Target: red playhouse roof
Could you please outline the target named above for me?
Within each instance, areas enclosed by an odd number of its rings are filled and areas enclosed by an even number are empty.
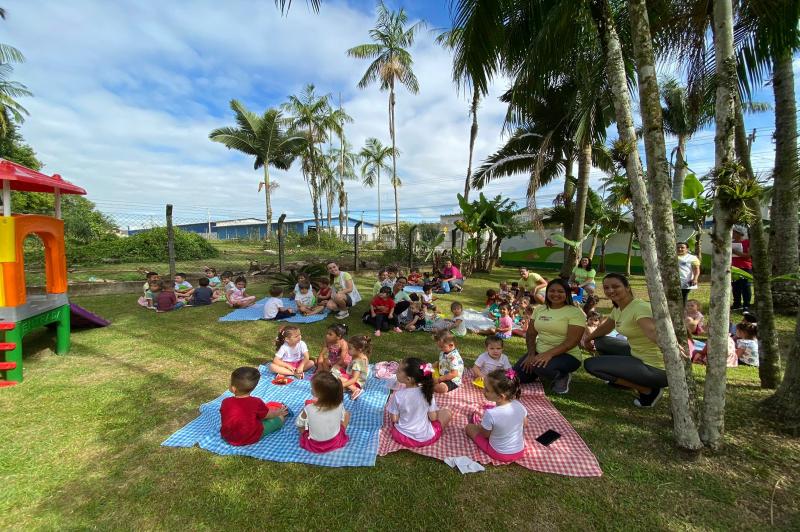
[[[55,188],[64,194],[72,194],[85,195],[86,191],[82,188],[63,180],[59,174],[55,174],[50,176],[44,174],[7,160],[0,159],[0,182],[5,181],[9,181],[11,186],[11,190],[19,191],[34,192],[55,193]]]

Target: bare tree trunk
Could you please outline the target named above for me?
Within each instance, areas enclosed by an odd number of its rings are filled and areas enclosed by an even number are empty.
[[[696,234],[695,241],[694,255],[702,262],[702,238],[704,226],[696,226],[695,229]]]
[[[270,179],[267,161],[265,161],[264,168],[265,201],[266,217],[266,221],[267,223],[265,236],[267,240],[271,239],[272,233],[271,224],[272,226],[272,213],[271,200]]]
[[[621,46],[607,0],[593,0],[591,4],[592,15],[597,27],[605,55],[607,76],[610,84],[619,138],[627,148],[626,159],[626,173],[630,181],[634,218],[641,245],[646,278],[657,334],[657,344],[664,354],[666,370],[670,387],[670,396],[673,418],[674,433],[677,445],[686,449],[696,450],[702,447],[690,406],[690,399],[685,377],[685,371],[670,315],[666,296],[660,275],[653,224],[640,162],[636,146],[637,142],[632,109]]]
[[[377,204],[378,210],[378,241],[382,243],[381,224],[381,205],[380,182],[380,166],[377,169],[377,182],[378,200]]]
[[[573,200],[575,193],[575,185],[573,182],[573,163],[571,158],[567,157],[563,195],[563,201],[565,210],[568,212],[573,208]],[[563,235],[568,238],[572,233],[572,220],[568,218],[564,221],[562,229]],[[568,257],[570,245],[565,243],[563,245],[563,257]]]
[[[587,205],[590,180],[590,173],[592,165],[592,146],[588,139],[584,140],[580,150],[578,170],[578,177],[576,189],[576,199],[574,207],[572,225],[572,231],[569,238],[580,243],[583,239],[585,215]],[[561,275],[569,276],[574,268],[577,264],[580,258],[581,249],[569,245],[561,270]]]
[[[590,260],[593,260],[596,253],[596,250],[598,241],[598,237],[596,233],[594,234],[593,235],[592,240],[588,256]]]
[[[773,78],[772,83],[775,100],[775,156],[773,200],[771,212],[770,244],[775,276],[798,272],[798,197],[797,182],[798,170],[797,147],[797,111],[794,90],[794,79],[792,67],[792,52],[788,50],[776,53],[773,59]],[[796,312],[798,308],[798,283],[794,281],[775,281],[772,286],[776,310],[788,313]]]
[[[780,382],[780,357],[774,320],[773,297],[770,280],[771,270],[771,261],[761,214],[761,201],[757,198],[748,199],[748,207],[756,213],[749,227],[750,249],[753,265],[753,281],[758,322],[759,360],[759,375],[762,388],[775,389]],[[735,148],[738,159],[744,167],[750,179],[754,179],[749,147],[741,105],[737,96],[735,103],[736,107]]]
[[[687,345],[687,334],[683,314],[683,304],[676,246],[675,227],[672,205],[672,193],[664,134],[662,112],[646,0],[628,0],[639,86],[640,113],[642,117],[647,168],[647,191],[652,207],[653,223],[658,243],[657,256],[675,334],[679,345]],[[695,412],[694,397],[694,382],[691,359],[683,359],[691,410]]]
[[[714,0],[713,11],[713,36],[717,78],[715,108],[715,195],[713,211],[711,286],[707,368],[705,381],[701,438],[705,444],[713,448],[719,448],[722,444],[724,429],[726,370],[728,343],[729,304],[731,291],[731,230],[734,220],[723,187],[731,184],[736,170],[733,166],[735,115],[734,101],[737,89],[736,66],[733,45],[733,20],[731,0]]]
[[[474,148],[478,132],[477,110],[479,102],[480,96],[478,88],[474,86],[473,91],[473,96],[470,108],[470,112],[472,116],[472,122],[470,130],[469,152],[467,173],[465,181],[464,194],[464,200],[468,201],[470,186]],[[462,243],[463,241],[463,232],[462,234]]]
[[[687,140],[685,135],[678,135],[678,145],[676,151],[676,159],[672,185],[672,198],[678,201],[682,201],[683,197],[683,186],[686,174],[687,174],[687,164],[685,158]]]
[[[311,143],[309,154],[311,165],[311,185],[313,209],[316,231],[316,237],[318,244],[320,241],[320,221],[321,209],[318,203],[319,193],[319,185],[316,172],[317,168],[316,163],[316,159],[314,155],[314,145]]]
[[[800,314],[798,314],[796,324],[794,342],[786,357],[786,367],[783,380],[776,392],[766,400],[764,405],[770,416],[776,418],[789,430],[796,436],[800,431]]]
[[[606,246],[607,240],[603,239],[600,245],[601,252],[600,261],[598,268],[598,272],[602,273],[606,273]]]

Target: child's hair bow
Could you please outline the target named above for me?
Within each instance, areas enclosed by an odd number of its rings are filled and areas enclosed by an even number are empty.
[[[424,364],[420,365],[420,369],[423,373],[425,377],[432,374],[433,370],[431,362],[426,364]]]
[[[505,374],[508,379],[512,380],[516,377],[516,373],[513,369],[510,369],[506,370]]]

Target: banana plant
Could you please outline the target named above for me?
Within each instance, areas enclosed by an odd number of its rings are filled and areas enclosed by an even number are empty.
[[[694,255],[700,258],[702,250],[701,242],[706,220],[712,213],[713,207],[713,201],[707,197],[703,184],[694,174],[690,174],[685,177],[683,189],[683,195],[684,201],[673,200],[673,211],[675,222],[692,228],[694,232]]]

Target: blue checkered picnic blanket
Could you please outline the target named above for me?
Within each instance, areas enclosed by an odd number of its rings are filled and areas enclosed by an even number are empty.
[[[223,322],[248,321],[255,321],[263,319],[264,309],[266,302],[268,298],[263,298],[250,307],[240,309],[236,309],[224,316],[220,317],[218,321]],[[326,319],[330,312],[327,308],[320,313],[308,316],[296,315],[292,317],[277,321],[285,321],[291,323],[313,323]],[[282,298],[283,303],[282,307],[297,309],[294,299]]]
[[[221,416],[219,410],[222,400],[232,395],[226,392],[212,401],[200,406],[200,416],[186,425],[163,442],[161,446],[178,447],[191,447],[195,445],[221,455],[240,455],[280,462],[297,462],[330,467],[375,466],[379,440],[379,433],[383,420],[383,411],[389,392],[385,381],[375,378],[372,365],[364,391],[356,401],[351,401],[349,395],[345,394],[345,409],[351,413],[351,420],[346,431],[350,439],[346,447],[328,453],[318,454],[309,452],[299,447],[299,432],[295,425],[296,416],[303,410],[305,400],[312,398],[310,380],[295,380],[290,384],[281,386],[270,384],[275,375],[262,365],[259,369],[262,375],[258,385],[251,395],[267,401],[278,401],[286,404],[291,414],[280,431],[268,435],[253,445],[236,447],[228,444],[220,437]]]

